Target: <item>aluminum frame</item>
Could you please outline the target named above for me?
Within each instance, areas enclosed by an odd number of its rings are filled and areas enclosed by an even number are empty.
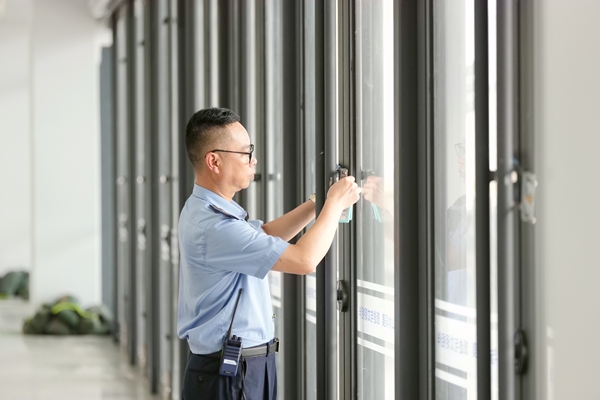
[[[518,227],[519,215],[515,200],[516,189],[511,177],[515,169],[514,160],[518,150],[519,105],[518,100],[519,72],[518,67],[519,59],[518,36],[518,4],[512,1],[498,0],[497,7],[497,26],[498,62],[497,72],[498,108],[498,132],[497,136],[498,164],[497,170],[498,200],[498,218],[497,227],[498,249],[498,329],[499,398],[509,400],[520,399],[520,380],[515,370],[515,349],[514,336],[520,324],[520,287],[518,255]]]
[[[488,65],[489,61],[488,46],[488,2],[476,1],[474,5],[475,35],[475,189],[475,228],[477,233],[476,248],[476,271],[477,365],[477,388],[478,400],[491,400],[491,312],[490,289],[490,216],[489,185],[490,181],[489,160],[489,88]]]
[[[425,328],[419,314],[419,293],[425,291],[424,282],[420,279],[419,264],[419,248],[420,238],[418,234],[419,226],[419,139],[419,90],[418,11],[417,1],[395,3],[394,12],[395,27],[400,27],[394,31],[394,52],[395,74],[394,90],[395,102],[395,141],[394,145],[396,182],[394,189],[398,199],[394,210],[395,250],[394,254],[396,274],[394,275],[395,297],[395,326],[400,327],[395,333],[396,399],[420,399],[420,368],[418,368],[420,357],[421,330]]]

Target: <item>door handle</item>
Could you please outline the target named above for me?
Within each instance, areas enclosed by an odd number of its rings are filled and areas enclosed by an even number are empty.
[[[516,374],[520,375],[525,373],[527,366],[528,356],[528,352],[527,343],[524,331],[519,329],[515,332],[514,336],[515,356],[515,370]]]
[[[340,280],[337,283],[337,306],[338,310],[342,312],[346,312],[348,309],[348,286],[346,281]]]

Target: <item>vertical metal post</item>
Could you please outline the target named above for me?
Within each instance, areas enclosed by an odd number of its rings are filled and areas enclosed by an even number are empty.
[[[489,108],[488,47],[488,10],[487,1],[474,1],[475,35],[475,187],[475,199],[476,259],[477,353],[477,391],[479,400],[491,400],[491,342],[490,269],[490,218],[489,185],[490,181],[489,162]]]
[[[419,400],[433,400],[435,396],[435,355],[434,312],[435,290],[434,261],[435,241],[434,208],[434,156],[433,138],[434,134],[433,117],[433,0],[418,1],[417,10],[418,60],[418,127],[418,168],[419,194],[418,203],[423,206],[418,207],[419,221],[418,235],[419,239],[419,329],[421,340],[419,344],[419,371],[420,377]]]
[[[152,231],[150,183],[148,177],[151,166],[150,154],[152,142],[148,127],[149,127],[148,86],[149,82],[148,71],[148,31],[147,8],[141,1],[136,0],[134,4],[135,22],[134,36],[135,74],[131,79],[135,84],[135,111],[134,116],[136,120],[135,132],[136,142],[136,171],[135,176],[136,198],[136,206],[135,213],[137,245],[136,270],[136,327],[137,335],[136,356],[139,367],[143,375],[149,376],[148,365],[148,354],[150,339],[152,332],[148,324],[150,311],[149,300],[152,296],[150,275],[152,260],[148,237]]]
[[[186,15],[193,15],[193,11],[184,9],[186,3],[182,0],[169,0],[169,23],[170,46],[169,52],[170,66],[170,111],[171,167],[172,180],[171,189],[171,228],[170,232],[171,254],[171,266],[170,331],[171,361],[171,399],[176,400],[180,398],[181,392],[181,384],[187,359],[187,343],[179,339],[177,335],[177,324],[179,289],[179,260],[178,225],[181,208],[193,190],[187,178],[187,157],[185,149],[185,143],[182,126],[185,126],[184,118],[189,107],[187,103],[189,97],[186,91],[187,86],[182,84],[185,77],[187,56],[193,59],[193,50],[188,53],[183,49],[194,47],[188,45],[188,41],[193,41],[194,36],[186,33]]]
[[[251,141],[255,144],[257,150],[261,149],[257,141],[259,134],[258,123],[258,94],[257,90],[259,85],[257,72],[258,68],[257,60],[259,59],[257,38],[258,34],[256,12],[257,7],[255,2],[239,1],[239,55],[238,59],[239,83],[239,97],[237,103],[236,111],[241,116],[243,124],[250,136]],[[239,193],[240,203],[253,218],[258,218],[257,196],[260,191],[261,181],[260,174],[258,170],[254,180],[246,190]],[[260,169],[262,164],[260,161],[256,168]]]
[[[536,36],[539,32],[539,14],[544,5],[540,2],[521,1],[517,2],[518,8],[519,80],[518,88],[519,106],[518,149],[517,153],[522,170],[535,172],[536,168],[535,133],[537,129],[536,122],[539,117],[535,108],[536,95],[539,91],[536,73],[539,69],[539,47],[536,51]],[[536,322],[544,320],[540,316],[539,291],[538,287],[540,279],[535,256],[537,254],[535,236],[536,226],[528,222],[518,221],[518,243],[519,277],[520,284],[519,293],[520,300],[519,305],[520,328],[527,333],[528,345],[530,349],[541,349],[541,343],[536,342],[547,335],[545,326]],[[529,356],[527,364],[527,373],[519,379],[520,399],[533,399],[547,397],[546,388],[538,384],[537,377],[544,376],[546,366],[541,355]]]
[[[171,201],[171,142],[170,107],[169,18],[169,5],[167,0],[162,0],[150,8],[151,16],[151,66],[152,88],[150,97],[152,106],[152,121],[151,126],[153,139],[152,176],[153,218],[155,228],[152,239],[152,255],[155,262],[152,278],[153,282],[152,327],[155,333],[152,349],[152,372],[151,385],[153,393],[159,391],[164,395],[170,395],[172,380],[171,370],[172,362],[171,333],[171,278]]]
[[[316,0],[315,8],[315,120],[316,181],[317,216],[323,207],[328,187],[328,178],[329,172],[327,167],[326,146],[326,134],[334,134],[328,130],[325,106],[328,100],[327,91],[325,84],[329,75],[325,66],[326,57],[331,57],[327,50],[331,49],[326,44],[326,12],[327,4],[332,3],[324,0]],[[331,387],[335,390],[336,374],[335,368],[331,368],[332,363],[335,362],[335,353],[331,355],[331,338],[336,336],[327,325],[327,308],[331,306],[330,295],[326,292],[332,290],[325,284],[328,276],[327,268],[333,268],[326,257],[318,266],[316,272],[316,293],[317,313],[316,317],[317,373],[316,398],[326,400],[334,400],[338,396],[332,396]]]
[[[151,333],[150,338],[148,355],[150,392],[157,393],[159,382],[159,326],[158,295],[158,276],[160,252],[160,242],[158,236],[159,227],[158,208],[158,168],[157,163],[153,161],[149,175],[151,198],[151,218],[153,227],[150,238],[151,267],[150,271],[150,289],[155,295],[150,298],[149,307],[148,326]],[[157,81],[158,73],[157,36],[159,20],[157,15],[158,9],[154,6],[148,7],[149,33],[147,50],[150,54],[149,59],[150,87],[149,99],[150,103],[150,125],[152,146],[150,156],[152,160],[156,160],[158,156],[157,140],[158,136],[157,120],[158,96]]]
[[[233,101],[232,91],[234,79],[233,72],[235,71],[234,58],[234,49],[232,38],[235,34],[231,31],[237,28],[230,26],[231,17],[234,10],[231,9],[230,0],[217,0],[217,22],[217,29],[210,33],[217,36],[212,44],[216,43],[218,47],[213,50],[217,53],[218,71],[212,71],[217,73],[218,92],[219,100],[217,104],[210,104],[213,106],[224,107],[234,109],[235,105]]]
[[[394,194],[397,198],[394,213],[394,248],[395,272],[394,276],[395,298],[395,338],[396,399],[419,399],[419,345],[421,337],[427,338],[419,333],[419,293],[422,289],[419,285],[419,278],[418,193],[418,129],[418,92],[417,1],[407,1],[394,3],[394,108],[395,120],[394,127],[395,181]]]
[[[255,34],[255,58],[256,72],[253,76],[256,81],[254,87],[256,92],[254,97],[255,107],[255,129],[254,141],[258,154],[264,155],[255,166],[258,178],[254,194],[255,205],[253,210],[257,215],[253,218],[265,219],[267,214],[267,180],[268,182],[267,170],[266,147],[267,118],[266,105],[266,84],[267,80],[266,53],[265,0],[254,2]]]
[[[498,166],[497,170],[498,200],[497,238],[498,242],[498,348],[499,382],[499,398],[509,400],[517,399],[519,393],[515,370],[515,350],[514,335],[518,327],[519,285],[517,272],[518,268],[516,249],[517,237],[517,210],[514,206],[515,198],[514,184],[510,176],[514,169],[513,156],[515,152],[515,139],[518,133],[518,22],[517,5],[514,1],[498,0],[497,15],[498,71],[497,75],[498,111],[498,131],[497,138]]]
[[[202,29],[204,21],[196,19],[199,14],[198,8],[203,7],[203,2],[191,2],[184,0],[178,0],[179,17],[178,22],[178,35],[179,79],[178,83],[180,104],[179,111],[179,126],[176,133],[181,139],[178,147],[179,155],[178,165],[179,171],[179,203],[177,203],[177,216],[193,190],[195,174],[192,165],[188,158],[185,143],[185,128],[188,120],[197,109],[198,87],[204,87],[197,82],[203,78],[204,70],[200,71],[199,57],[204,57],[204,53],[199,53],[198,50],[204,48],[199,46],[199,41],[203,41],[203,36],[197,34],[197,29]],[[174,372],[174,387],[179,386],[182,381],[189,353],[188,341],[179,339],[174,332],[177,343],[175,351],[179,353],[179,361],[178,374]],[[174,391],[173,397],[179,398],[180,394]],[[179,259],[175,267],[179,269]],[[196,28],[196,24],[200,24],[200,28]]]
[[[206,7],[205,11],[206,27],[204,31],[207,37],[205,54],[207,71],[206,75],[207,97],[207,103],[206,107],[217,107],[222,106],[220,96],[219,86],[220,81],[219,56],[219,7],[218,9],[219,0],[206,0]]]
[[[360,117],[360,109],[357,105],[360,101],[358,88],[360,63],[356,61],[357,50],[360,46],[360,35],[355,34],[357,25],[355,20],[360,9],[355,2],[338,1],[338,27],[339,90],[338,94],[339,104],[338,118],[340,122],[338,135],[340,139],[339,147],[339,162],[350,169],[350,173],[358,175],[361,168],[357,159],[361,153],[360,146],[360,128],[357,122]],[[338,247],[339,261],[338,279],[346,285],[348,292],[346,309],[343,311],[338,308],[339,324],[339,352],[337,360],[340,366],[338,370],[339,389],[338,394],[339,398],[353,398],[357,392],[357,263],[359,251],[356,246],[360,239],[359,227],[363,224],[350,223],[352,224],[340,224],[338,232]],[[358,221],[358,208],[357,213],[355,221]]]
[[[101,151],[101,187],[102,199],[101,203],[102,227],[102,303],[115,315],[115,295],[116,291],[115,278],[115,266],[116,262],[115,249],[116,227],[115,190],[114,183],[116,178],[115,171],[115,162],[114,99],[114,46],[102,48],[102,58],[100,66],[100,95]],[[111,334],[113,329],[111,326]]]
[[[136,261],[137,245],[135,224],[136,190],[135,170],[136,152],[135,132],[136,126],[135,112],[137,100],[135,94],[135,73],[136,69],[135,48],[135,19],[134,15],[133,2],[127,2],[126,32],[127,84],[128,121],[127,128],[128,153],[127,158],[128,178],[126,182],[127,188],[129,192],[129,269],[127,273],[128,279],[126,293],[128,304],[127,308],[128,342],[127,346],[128,350],[129,361],[132,365],[136,364],[137,337],[136,328],[136,305],[137,301],[136,286]]]
[[[118,230],[117,261],[117,286],[118,294],[117,311],[119,338],[122,349],[127,355],[132,364],[134,360],[134,328],[132,324],[135,312],[132,286],[134,282],[133,272],[135,257],[135,248],[133,228],[134,193],[132,179],[134,154],[133,149],[133,130],[134,124],[130,115],[133,109],[133,95],[131,82],[133,58],[130,47],[131,35],[130,28],[131,24],[128,3],[117,10],[115,22],[116,72],[116,102],[116,139],[117,161],[116,165],[118,178],[116,183]]]
[[[297,11],[302,7],[300,2],[281,2],[282,50],[282,80],[285,86],[282,92],[283,102],[282,106],[283,144],[282,148],[285,154],[283,158],[283,212],[288,212],[297,206],[300,198],[300,155],[297,150],[301,145],[300,123],[301,119],[300,111],[301,83],[300,77],[301,69],[301,13]],[[293,274],[283,274],[282,279],[283,348],[282,354],[284,358],[283,379],[286,397],[295,398],[302,398],[301,368],[302,364],[297,361],[303,358],[298,344],[302,342],[302,333],[300,329],[300,320],[304,318],[302,307],[301,277]]]
[[[317,88],[320,80],[323,84],[322,105],[317,100],[317,109],[321,108],[324,113],[321,120],[318,110],[317,123],[322,122],[321,142],[317,144],[317,165],[321,164],[320,176],[321,192],[320,200],[325,198],[329,183],[329,178],[334,176],[336,170],[337,156],[337,43],[336,2],[332,1],[317,2],[317,32],[322,29],[323,48],[318,43],[316,67],[323,66],[322,77],[319,77],[320,71],[317,72]],[[337,399],[337,291],[336,287],[337,273],[337,238],[317,270],[317,353],[322,362],[317,365],[317,376],[325,381],[317,384],[317,399]],[[319,20],[323,22],[319,28]],[[321,97],[317,92],[317,99]]]

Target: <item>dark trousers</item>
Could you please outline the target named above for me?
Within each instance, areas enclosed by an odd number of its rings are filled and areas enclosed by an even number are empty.
[[[202,399],[213,400],[276,400],[277,394],[277,381],[275,353],[263,356],[241,358],[236,377],[227,377],[219,374],[220,355],[216,354],[206,355],[198,355],[190,353],[183,380],[182,391],[182,400],[198,400]]]

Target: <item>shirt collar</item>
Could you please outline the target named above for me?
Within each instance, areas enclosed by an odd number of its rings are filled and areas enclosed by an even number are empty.
[[[193,195],[207,202],[215,210],[229,216],[242,220],[246,219],[247,212],[233,200],[230,202],[210,190],[200,186],[195,183],[194,182]]]

